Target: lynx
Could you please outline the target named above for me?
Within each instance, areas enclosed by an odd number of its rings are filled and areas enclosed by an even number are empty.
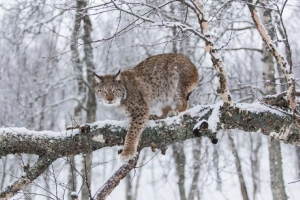
[[[94,74],[96,84],[95,91],[97,97],[102,104],[109,106],[115,106],[121,108],[130,119],[129,125],[125,140],[123,149],[121,153],[121,159],[126,162],[135,155],[137,148],[140,136],[149,118],[155,120],[165,118],[170,114],[176,114],[185,110],[189,107],[187,101],[192,91],[197,85],[199,78],[197,70],[193,63],[185,56],[180,54],[160,54],[148,58],[140,63],[132,69],[123,71],[113,75],[107,75],[101,76]]]

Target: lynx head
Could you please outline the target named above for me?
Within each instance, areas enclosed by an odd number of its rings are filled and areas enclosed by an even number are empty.
[[[96,84],[95,90],[97,98],[99,99],[101,103],[107,106],[116,106],[120,105],[121,101],[126,97],[126,92],[125,88],[121,83],[121,78],[120,69],[117,74],[113,75],[109,75],[99,76],[98,75],[94,73]]]

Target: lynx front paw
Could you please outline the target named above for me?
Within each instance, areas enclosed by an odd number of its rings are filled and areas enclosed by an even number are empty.
[[[120,157],[122,162],[128,162],[129,160],[137,155],[137,152],[135,151],[122,151],[122,154],[121,152]]]
[[[168,112],[168,117],[171,117],[176,116],[180,113],[174,110],[172,110]]]

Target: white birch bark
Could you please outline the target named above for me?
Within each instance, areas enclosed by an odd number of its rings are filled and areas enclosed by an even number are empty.
[[[200,0],[193,0],[190,2],[192,2],[195,7],[196,8],[192,8],[197,14],[199,24],[201,28],[202,33],[204,36],[206,40],[206,51],[210,53],[212,62],[217,72],[218,76],[218,84],[217,91],[225,105],[232,105],[233,101],[228,87],[228,83],[226,70],[224,66],[224,63],[217,49],[214,44],[214,43],[210,34],[209,25],[207,19],[205,18],[204,11],[203,7],[199,1]],[[186,5],[189,6],[188,2]]]
[[[279,64],[281,68],[282,72],[287,80],[288,85],[288,89],[287,96],[289,103],[289,107],[293,113],[295,110],[296,105],[295,96],[295,80],[294,75],[292,71],[292,66],[289,65],[285,58],[278,50],[272,40],[261,20],[257,11],[254,5],[252,4],[253,2],[254,1],[250,0],[248,2],[248,7],[250,11],[253,20],[257,29],[263,40]]]

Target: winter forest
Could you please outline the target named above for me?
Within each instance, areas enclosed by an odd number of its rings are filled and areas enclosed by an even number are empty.
[[[85,200],[90,199],[129,200],[295,200],[300,198],[300,77],[299,41],[300,25],[300,4],[298,0],[141,0],[25,0],[7,1],[1,0],[0,7],[0,169],[0,199],[51,200]],[[201,79],[189,99],[189,109],[175,116],[160,120],[149,120],[142,134],[138,154],[127,162],[121,162],[118,152],[122,148],[129,119],[115,108],[101,105],[96,99],[94,73],[105,75],[132,68],[148,57],[164,53],[179,53],[185,55],[195,64]]]

